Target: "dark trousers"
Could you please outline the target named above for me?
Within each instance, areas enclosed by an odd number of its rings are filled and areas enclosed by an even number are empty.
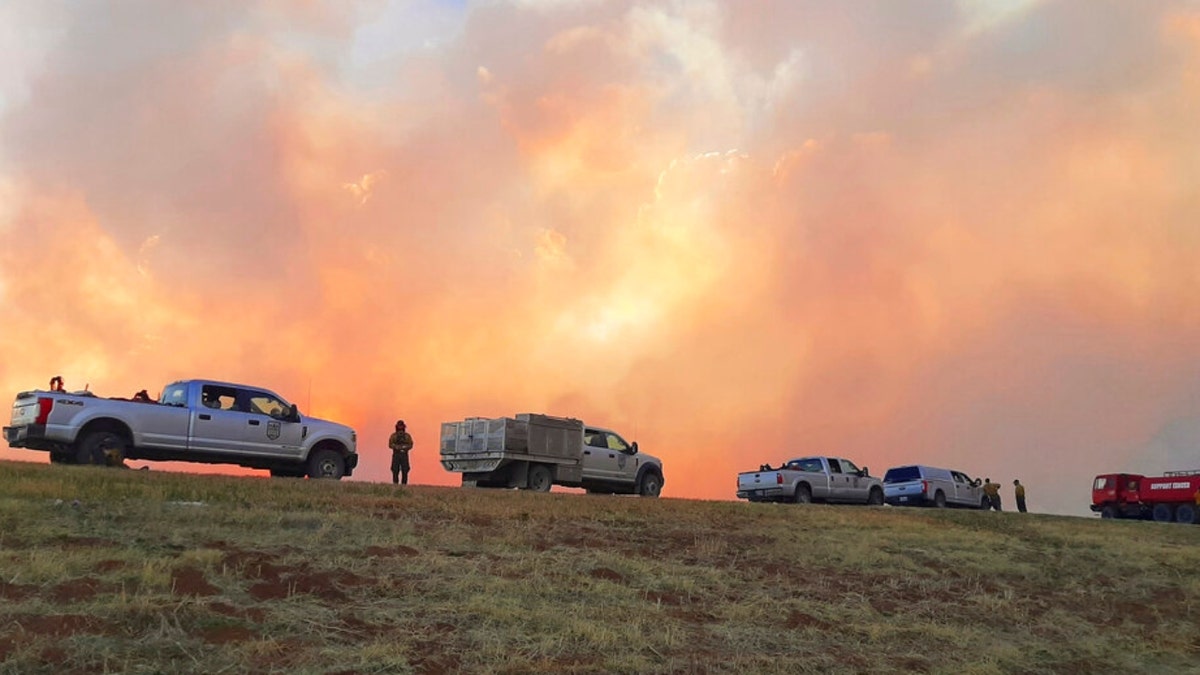
[[[1017,510],[1022,513],[1027,512],[1026,506],[1026,502],[1024,497],[1016,497]]]
[[[997,512],[1002,511],[1001,503],[1001,499],[999,495],[990,497],[991,508]]]
[[[391,466],[391,471],[394,484],[407,484],[410,470],[409,456],[407,452],[393,452]]]

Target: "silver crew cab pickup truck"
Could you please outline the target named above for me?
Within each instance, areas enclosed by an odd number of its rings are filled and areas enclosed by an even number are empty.
[[[488,418],[474,417],[442,424],[440,450],[442,466],[448,471],[462,473],[463,486],[484,487],[513,487],[543,492],[550,490],[552,485],[583,488],[590,493],[611,494],[616,493],[635,494],[646,497],[658,497],[664,484],[663,464],[659,458],[639,451],[637,442],[629,443],[612,430],[586,425],[581,420],[525,412],[512,418]]]
[[[301,415],[295,405],[266,389],[230,383],[191,379],[168,384],[156,402],[141,392],[132,399],[98,397],[89,392],[66,392],[61,389],[20,392],[13,405],[11,425],[2,430],[10,447],[49,451],[52,463],[102,464],[115,453],[118,458],[232,464],[271,471],[271,475],[338,479],[350,475],[358,462],[355,431],[348,426]]]
[[[792,459],[775,470],[764,464],[760,470],[740,473],[737,478],[737,497],[754,502],[766,501],[803,503],[818,502],[830,502],[880,505],[884,503],[883,488],[880,479],[870,476],[866,468],[859,469],[854,463],[846,459],[821,456]]]

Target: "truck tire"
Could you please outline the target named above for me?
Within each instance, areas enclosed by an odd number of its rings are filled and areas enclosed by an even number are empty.
[[[528,473],[528,489],[537,492],[549,492],[553,483],[553,478],[550,469],[544,465],[539,465],[531,466]]]
[[[322,448],[313,451],[308,461],[307,475],[314,479],[330,479],[339,480],[345,475],[345,462],[340,452],[327,448]]]
[[[869,505],[880,506],[884,504],[884,495],[882,489],[874,487],[870,490],[867,504]]]
[[[644,497],[650,497],[654,498],[659,497],[662,487],[662,480],[657,473],[650,471],[646,471],[643,475],[638,485],[637,494]]]
[[[1110,504],[1103,507],[1100,513],[1100,517],[1103,519],[1115,519],[1120,518],[1120,512],[1115,506]]]
[[[946,508],[946,498],[944,492],[939,489],[935,494],[933,502],[936,508]]]
[[[812,503],[812,497],[811,488],[806,484],[801,484],[796,487],[794,498],[795,503],[800,504],[807,504]]]
[[[1162,523],[1168,523],[1174,521],[1174,511],[1170,505],[1163,503],[1154,505],[1152,512],[1152,517],[1154,521]]]
[[[106,453],[110,451],[116,451],[122,459],[124,458],[126,441],[121,436],[111,431],[102,430],[90,432],[78,443],[74,459],[75,464],[93,464],[103,466],[107,464]]]
[[[1196,507],[1191,504],[1183,503],[1176,508],[1175,515],[1176,522],[1184,524],[1195,524],[1197,521],[1197,512]]]

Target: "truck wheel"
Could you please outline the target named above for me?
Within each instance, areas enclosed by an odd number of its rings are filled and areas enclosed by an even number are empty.
[[[659,497],[662,487],[662,481],[657,474],[648,471],[643,475],[638,488],[638,495],[645,497]]]
[[[876,487],[870,489],[867,505],[873,505],[878,506],[884,504],[884,495],[882,490]]]
[[[528,486],[530,490],[538,492],[549,492],[553,483],[553,479],[549,468],[543,465],[535,465],[529,469],[528,478]]]
[[[1154,521],[1162,523],[1170,523],[1174,518],[1174,512],[1170,505],[1161,503],[1154,506],[1152,512],[1152,517]]]
[[[76,464],[93,464],[103,466],[108,463],[107,458],[108,453],[117,453],[120,458],[124,459],[125,441],[120,435],[110,431],[94,431],[87,434],[78,444],[74,459]]]
[[[343,457],[336,451],[326,448],[314,451],[309,460],[307,473],[310,478],[317,479],[341,479],[345,473],[345,463]]]
[[[794,497],[795,504],[808,504],[812,502],[812,497],[811,488],[807,485],[802,484],[797,486]]]
[[[1102,519],[1115,519],[1120,517],[1118,509],[1112,505],[1107,505],[1101,510],[1100,515]]]
[[[1186,524],[1195,524],[1197,520],[1197,513],[1196,509],[1193,505],[1184,503],[1179,505],[1176,509],[1175,516],[1176,522]]]
[[[944,492],[940,491],[935,492],[934,501],[934,506],[937,508],[946,508],[946,500]]]

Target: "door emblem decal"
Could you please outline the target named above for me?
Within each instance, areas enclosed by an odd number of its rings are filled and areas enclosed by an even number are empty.
[[[281,424],[277,421],[270,421],[267,425],[266,434],[269,440],[275,440],[279,438],[281,433]]]

